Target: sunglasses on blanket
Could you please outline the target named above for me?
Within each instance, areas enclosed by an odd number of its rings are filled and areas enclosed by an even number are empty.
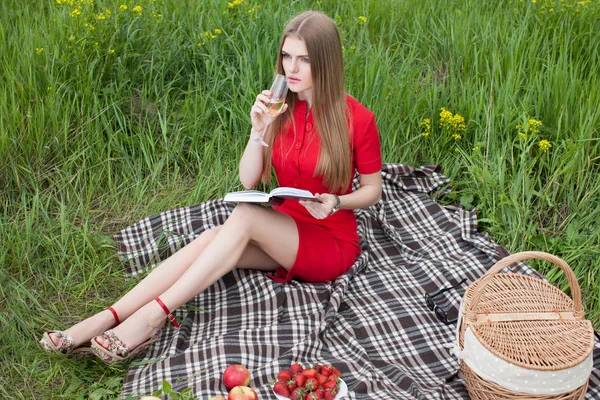
[[[452,290],[458,287],[468,280],[466,278],[454,285],[448,288],[440,289],[432,293],[425,293],[425,298],[427,306],[435,315],[440,321],[447,325],[454,324],[459,318],[449,319],[446,311],[438,305],[437,305],[433,299],[447,291]]]

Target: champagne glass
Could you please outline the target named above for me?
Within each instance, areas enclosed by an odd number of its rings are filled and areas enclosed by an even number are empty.
[[[253,140],[268,148],[268,144],[264,140],[265,135],[269,126],[280,113],[284,106],[288,88],[286,76],[279,74],[277,74],[270,90],[272,92],[272,96],[266,105],[268,109],[268,113],[265,117],[265,126],[259,138]]]

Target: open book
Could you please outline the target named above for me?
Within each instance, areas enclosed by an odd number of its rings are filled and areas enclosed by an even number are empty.
[[[260,203],[273,204],[277,205],[282,203],[285,199],[304,200],[310,200],[319,201],[310,191],[287,187],[274,188],[270,193],[267,193],[255,190],[250,190],[227,193],[224,198],[224,201],[241,203],[239,202]]]

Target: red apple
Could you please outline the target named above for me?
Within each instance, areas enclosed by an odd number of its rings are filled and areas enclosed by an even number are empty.
[[[230,390],[227,400],[258,400],[257,394],[254,390],[249,387],[245,386],[237,386]]]
[[[223,375],[223,380],[226,386],[229,390],[237,386],[249,386],[251,379],[251,375],[249,371],[242,365],[234,364],[226,368]]]
[[[210,399],[208,400],[228,400],[224,397],[220,396],[215,396],[217,397],[213,397]]]

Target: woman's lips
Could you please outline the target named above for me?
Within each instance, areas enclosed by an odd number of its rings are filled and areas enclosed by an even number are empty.
[[[289,77],[288,80],[289,83],[297,83],[301,82],[301,80],[297,78],[293,77]]]

